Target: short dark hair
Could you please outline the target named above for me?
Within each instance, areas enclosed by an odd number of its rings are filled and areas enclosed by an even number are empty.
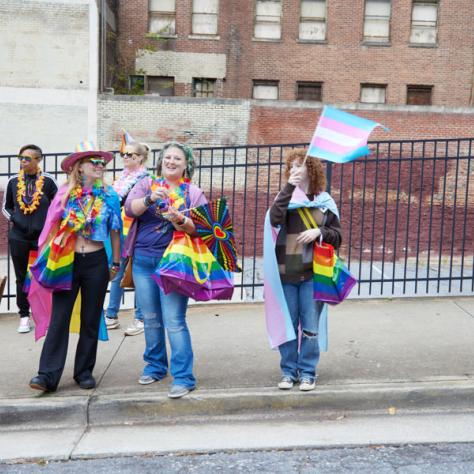
[[[40,147],[36,145],[32,144],[28,144],[21,147],[19,152],[20,156],[24,151],[28,149],[33,150],[39,155],[39,158],[42,158],[43,154],[43,153]]]

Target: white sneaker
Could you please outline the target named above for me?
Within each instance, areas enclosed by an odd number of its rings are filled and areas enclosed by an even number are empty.
[[[315,389],[315,383],[316,383],[315,379],[309,378],[302,378],[299,387],[300,391],[310,391]]]
[[[17,331],[19,333],[26,333],[30,332],[31,328],[30,323],[30,318],[28,317],[21,317],[20,320],[20,324]]]
[[[288,390],[292,388],[293,388],[294,384],[293,379],[292,381],[291,377],[286,376],[282,376],[282,377],[279,383],[278,384],[278,388],[282,390]]]
[[[107,329],[117,329],[121,326],[120,325],[118,318],[110,318],[106,316],[105,319],[105,321]]]
[[[136,319],[134,319],[132,324],[124,331],[124,335],[127,336],[134,336],[140,334],[144,332],[144,322]]]

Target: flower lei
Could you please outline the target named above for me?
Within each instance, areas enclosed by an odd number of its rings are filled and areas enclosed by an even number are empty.
[[[86,190],[79,185],[72,189],[68,200],[69,212],[67,218],[68,225],[75,234],[79,232],[86,238],[90,237],[93,225],[100,225],[101,219],[101,213],[105,200],[105,192],[101,181],[96,181],[91,190]]]
[[[148,173],[146,168],[142,168],[131,172],[126,169],[125,168],[121,175],[113,184],[113,187],[121,199],[125,197],[130,191],[133,186],[143,177]]]
[[[166,212],[169,206],[175,207],[177,209],[186,204],[185,198],[189,188],[190,180],[189,178],[181,178],[177,187],[174,188],[173,191],[169,191],[169,196],[167,200],[162,200],[158,201],[157,206],[160,212]],[[161,176],[157,177],[155,176],[151,176],[152,182],[151,188],[154,192],[158,187],[163,187],[169,190],[171,189],[168,183],[165,178]]]
[[[40,203],[41,197],[43,194],[44,176],[41,172],[41,170],[38,170],[39,177],[35,181],[35,191],[31,197],[31,200],[29,204],[25,203],[27,197],[24,170],[20,170],[18,174],[17,195],[16,194],[17,199],[20,209],[25,215],[33,213],[38,207]]]

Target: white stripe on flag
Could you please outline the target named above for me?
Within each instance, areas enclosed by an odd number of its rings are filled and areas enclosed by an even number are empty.
[[[324,127],[318,126],[315,136],[315,138],[323,138],[327,140],[335,143],[339,145],[350,147],[358,147],[361,143],[365,143],[364,139],[356,138],[352,137],[335,131]]]

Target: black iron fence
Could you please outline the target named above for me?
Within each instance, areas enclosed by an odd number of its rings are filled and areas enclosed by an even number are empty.
[[[473,138],[370,142],[371,155],[343,165],[326,162],[328,190],[338,204],[343,232],[343,244],[339,253],[360,282],[351,297],[401,296],[470,294],[474,293],[474,199]],[[264,216],[274,197],[285,181],[283,167],[285,152],[306,144],[287,144],[228,147],[195,148],[198,165],[193,181],[203,189],[209,199],[226,196],[231,210],[243,272],[236,276],[236,297],[240,300],[259,300],[263,298],[263,284],[262,239]],[[0,242],[5,254],[3,273],[8,275],[9,284],[4,296],[9,310],[15,285],[6,243],[6,235],[2,235]],[[46,154],[43,167],[61,182],[66,179],[59,166],[64,154]],[[14,156],[1,156],[2,167],[0,175],[5,180],[19,169]],[[117,152],[108,172],[111,181],[121,169],[121,157]],[[159,150],[153,150],[149,162],[151,168],[155,166]]]

